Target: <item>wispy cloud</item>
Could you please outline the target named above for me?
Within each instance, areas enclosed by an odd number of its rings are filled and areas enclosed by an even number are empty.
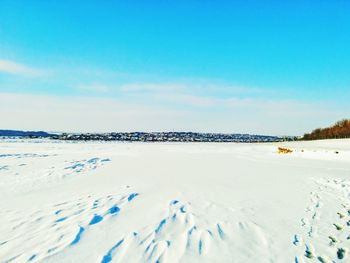
[[[120,90],[123,92],[131,92],[135,93],[140,92],[163,93],[174,92],[184,92],[188,87],[189,89],[188,85],[184,84],[176,83],[129,83],[131,84],[126,84],[121,86]]]
[[[163,104],[181,106],[189,106],[203,108],[225,107],[228,108],[243,106],[248,106],[253,100],[255,106],[260,99],[262,107],[267,99],[268,100],[271,91],[267,90],[265,94],[263,89],[246,87],[209,82],[203,83],[189,83],[184,82],[164,83],[139,83],[131,83],[115,85],[100,83],[96,83],[79,85],[77,89],[84,92],[98,93],[103,96],[103,93],[110,95],[122,95],[125,97],[142,103],[147,102],[158,103]]]
[[[197,107],[210,107],[214,106],[218,104],[220,100],[212,97],[196,95],[185,93],[152,93],[152,98],[168,103],[174,103],[178,105],[183,105]]]
[[[185,83],[178,82],[170,83],[138,83],[131,83],[115,85],[100,83],[78,85],[77,89],[83,92],[99,93],[101,95],[126,95],[128,98],[139,99],[143,101],[152,101],[160,103],[167,103],[179,105],[183,105],[197,107],[213,107],[217,106],[224,107],[228,107],[236,103],[237,98],[266,96],[271,92],[267,90],[265,94],[263,89],[252,88],[239,86],[210,83]]]
[[[209,80],[202,80],[195,81],[174,82],[156,83],[130,83],[122,85],[120,89],[124,92],[131,92],[135,93],[139,92],[160,93],[170,93],[168,92],[177,93],[187,94],[194,93],[210,93],[214,94],[223,92],[237,95],[238,94],[262,94],[271,93],[271,90],[253,87],[248,87],[236,85],[225,84]]]
[[[42,75],[43,75],[43,71],[26,65],[18,63],[13,61],[0,59],[0,73],[2,73],[16,75],[27,77],[38,77]]]
[[[209,94],[222,94],[222,93],[234,95],[249,94],[249,95],[256,94],[267,94],[271,93],[271,90],[252,87],[248,87],[211,82],[210,80],[198,82],[185,81],[183,82],[154,82],[156,83],[148,82],[133,82],[129,80],[123,83],[119,83],[116,79],[116,81],[109,81],[109,83],[101,82],[82,83],[76,87],[81,90],[102,91],[117,91],[121,92],[125,94],[138,94],[136,93],[145,94],[145,93],[152,94],[160,94],[164,93],[169,94],[169,93],[178,94],[195,94],[193,93],[202,94],[204,93]]]
[[[162,105],[151,102],[132,101],[125,99],[86,97],[69,97],[0,93],[0,110],[3,114],[2,128],[16,129],[70,131],[83,131],[87,132],[94,131],[157,131],[176,130],[180,131],[237,132],[284,135],[297,135],[309,131],[315,127],[322,126],[344,116],[344,108],[340,109],[331,104],[322,103],[314,104],[307,104],[296,101],[276,101],[257,99],[231,99],[224,108],[218,107],[214,110],[206,110],[198,108],[173,107],[167,103]],[[217,100],[207,102],[197,98],[185,98],[194,103],[200,104],[213,103],[219,105],[223,101]]]
[[[85,92],[103,93],[105,93],[109,92],[116,89],[114,88],[116,87],[103,84],[89,84],[85,85],[80,85],[78,86],[78,90]]]
[[[207,83],[207,84],[172,83],[171,83],[134,83],[121,86],[120,91],[135,97],[152,99],[156,101],[196,107],[232,107],[244,104],[249,104],[249,100],[240,98],[243,95],[250,94],[261,94],[261,90],[255,88],[241,87]],[[219,96],[222,91],[223,90],[230,94],[223,98]]]

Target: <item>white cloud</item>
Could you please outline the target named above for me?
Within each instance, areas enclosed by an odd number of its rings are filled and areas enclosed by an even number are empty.
[[[311,130],[316,127],[326,125],[344,117],[344,109],[336,110],[325,104],[317,104],[309,105],[294,101],[280,101],[231,99],[229,107],[221,107],[205,109],[201,108],[186,109],[182,107],[172,107],[171,105],[131,101],[124,99],[72,97],[46,96],[4,93],[0,93],[0,111],[2,115],[1,129],[13,129],[63,131],[101,132],[114,131],[188,131],[249,133],[286,135],[298,135]],[[198,99],[190,98],[192,102]],[[199,104],[206,103],[200,100]]]
[[[126,84],[121,86],[120,90],[124,92],[150,92],[154,93],[173,92],[182,92],[188,88],[187,85],[183,84],[173,83],[129,83],[131,84]]]
[[[21,64],[12,61],[0,59],[0,73],[3,73],[16,75],[28,77],[38,77],[42,75],[43,73],[43,71]]]
[[[165,93],[161,92],[163,93],[155,93],[151,96],[155,99],[160,100],[164,102],[170,103],[174,103],[178,105],[184,105],[196,107],[211,107],[217,105],[218,101],[218,99],[210,97],[194,95],[185,93]]]
[[[115,87],[106,85],[104,84],[90,84],[88,85],[82,85],[78,86],[78,88],[80,91],[93,92],[100,93],[104,93],[109,92],[115,89]]]
[[[149,99],[180,105],[184,105],[198,107],[228,106],[232,106],[235,99],[225,99],[207,95],[200,95],[210,92],[215,94],[214,90],[218,92],[221,90],[228,90],[232,93],[236,94],[243,94],[255,92],[260,92],[260,90],[233,86],[225,86],[210,84],[168,83],[132,83],[123,85],[118,89],[123,93],[132,96],[132,97],[146,100]]]
[[[167,83],[142,83],[112,84],[106,84],[102,82],[81,84],[75,87],[78,90],[84,92],[102,93],[109,93],[109,95],[123,95],[141,101],[150,101],[150,100],[161,103],[163,102],[172,103],[178,105],[184,105],[198,107],[209,107],[217,105],[224,106],[232,105],[235,97],[250,96],[254,95],[256,97],[264,95],[263,90],[261,89],[215,83],[205,82],[203,81],[198,83],[181,82]],[[218,98],[220,94],[224,94],[226,98]],[[272,92],[267,90],[267,95]]]

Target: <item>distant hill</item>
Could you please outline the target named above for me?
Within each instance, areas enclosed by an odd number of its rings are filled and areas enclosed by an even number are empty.
[[[316,129],[310,133],[304,135],[302,139],[307,140],[329,139],[346,138],[350,138],[350,119],[346,119],[339,121],[332,126],[327,128],[320,128]]]
[[[10,130],[0,130],[0,137],[49,137],[52,135],[48,133],[43,131],[28,131]]]
[[[55,140],[82,141],[109,141],[152,142],[244,142],[248,143],[255,142],[266,142],[289,141],[296,139],[293,137],[282,137],[262,135],[242,134],[205,133],[191,132],[123,132],[101,133],[60,133],[52,134],[42,131],[28,131],[6,130],[0,130],[0,137],[7,138],[11,137],[30,138],[49,138]]]

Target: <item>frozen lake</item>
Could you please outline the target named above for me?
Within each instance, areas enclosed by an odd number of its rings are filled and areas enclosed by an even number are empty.
[[[85,143],[55,142],[35,140],[1,140],[0,145],[0,262],[240,262],[350,262],[350,140],[256,144],[214,143]],[[276,153],[279,146],[291,148],[294,152],[283,155]]]

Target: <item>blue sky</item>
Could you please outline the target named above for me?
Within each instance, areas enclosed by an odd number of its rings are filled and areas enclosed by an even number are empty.
[[[34,129],[80,131],[140,130],[184,130],[226,132],[242,132],[272,134],[301,134],[316,127],[330,124],[341,118],[349,117],[350,81],[350,1],[339,1],[147,1],[76,1],[4,1],[0,5],[0,109],[6,116],[2,128]]]

